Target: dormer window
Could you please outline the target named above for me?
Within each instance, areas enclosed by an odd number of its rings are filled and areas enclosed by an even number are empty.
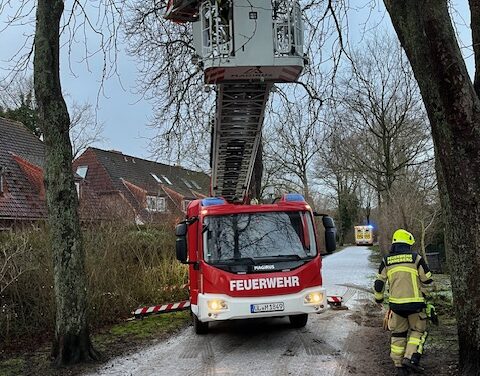
[[[76,173],[83,179],[85,179],[86,175],[88,171],[88,166],[81,166],[77,167]]]

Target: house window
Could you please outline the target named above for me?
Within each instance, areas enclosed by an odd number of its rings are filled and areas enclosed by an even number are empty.
[[[88,171],[88,166],[81,166],[77,167],[76,173],[83,179],[85,179],[86,175]]]
[[[151,172],[151,176],[155,179],[157,183],[162,183],[162,181],[156,174],[152,173]]]
[[[77,194],[77,198],[80,199],[80,184],[79,182],[75,182],[75,186]]]
[[[172,185],[172,182],[164,175],[162,175],[162,178],[170,185]]]
[[[193,187],[188,180],[184,179],[181,179],[184,183],[189,189],[193,188]]]
[[[149,211],[154,212],[165,212],[166,210],[166,201],[165,197],[151,196],[147,196],[147,200],[146,201],[147,205],[146,209]]]
[[[194,188],[200,189],[201,189],[201,188],[197,182],[193,180],[191,180],[191,183],[196,187]]]
[[[182,211],[185,212],[187,211],[188,205],[193,201],[191,200],[183,200],[182,203]]]

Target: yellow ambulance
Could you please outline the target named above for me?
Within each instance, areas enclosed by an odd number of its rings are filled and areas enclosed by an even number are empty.
[[[373,227],[369,225],[365,225],[361,226],[355,226],[355,242],[357,246],[360,245],[373,245]]]

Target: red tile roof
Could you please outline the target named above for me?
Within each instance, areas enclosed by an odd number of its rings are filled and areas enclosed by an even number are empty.
[[[0,118],[0,168],[4,167],[5,192],[0,194],[0,220],[35,220],[46,219],[47,215],[43,171],[45,160],[45,151],[44,144],[21,123]],[[82,180],[80,190],[80,215],[82,219],[102,219],[101,204],[93,190]]]
[[[146,195],[167,197],[170,201],[167,205],[167,211],[171,213],[182,211],[182,201],[204,197],[208,195],[210,184],[210,177],[205,173],[188,170],[179,166],[171,166],[123,154],[117,151],[107,151],[90,147],[74,161],[74,169],[84,166],[89,166],[85,178],[98,195],[109,195],[116,194],[126,200],[129,207],[135,210],[136,215],[140,215],[143,219],[150,220],[157,217],[163,213],[151,213],[146,210]]]
[[[4,176],[6,188],[5,192],[0,194],[0,219],[31,220],[46,218],[46,208],[44,200],[43,179],[41,172],[41,168],[44,162],[44,146],[42,142],[25,127],[20,123],[2,118],[0,118],[0,166],[5,169]]]

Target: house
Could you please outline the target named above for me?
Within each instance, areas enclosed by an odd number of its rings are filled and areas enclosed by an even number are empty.
[[[43,142],[21,123],[0,117],[0,229],[10,227],[15,224],[23,224],[46,219],[47,213],[43,171],[45,163],[45,150]],[[102,212],[98,210],[100,203],[94,192],[89,189],[88,185],[80,176],[76,176],[75,180],[80,203],[80,217],[84,220],[97,219]]]
[[[189,203],[194,199],[206,197],[209,191],[210,179],[206,174],[189,170],[178,166],[172,166],[151,161],[124,154],[121,152],[112,150],[108,151],[90,147],[74,161],[74,171],[85,180],[108,209],[110,216],[114,215],[140,224],[165,221],[166,215],[172,215],[176,217],[183,217]]]

